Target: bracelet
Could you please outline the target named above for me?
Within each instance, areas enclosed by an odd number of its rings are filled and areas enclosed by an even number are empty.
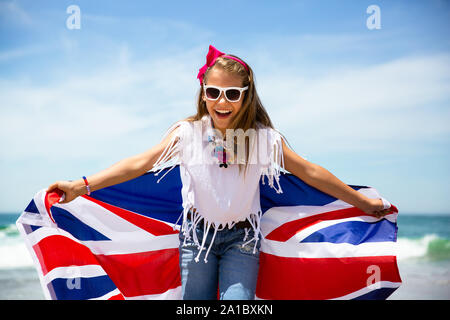
[[[90,195],[91,193],[90,187],[87,180],[85,176],[82,177],[85,183],[87,191],[87,195]]]

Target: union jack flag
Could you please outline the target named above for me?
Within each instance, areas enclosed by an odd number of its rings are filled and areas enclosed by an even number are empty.
[[[159,183],[152,172],[130,181],[93,192],[90,196],[82,196],[67,204],[58,204],[61,194],[39,191],[16,222],[35,264],[46,299],[181,299],[181,284],[179,267],[178,238],[179,226],[177,222],[182,211],[181,182],[179,170],[177,166],[165,176],[163,183]],[[401,283],[395,253],[397,208],[391,205],[391,213],[382,218],[373,217],[350,205],[309,186],[292,174],[280,174],[280,183],[283,187],[283,193],[278,194],[266,184],[259,184],[262,213],[261,228],[264,238],[261,245],[256,299],[386,299]],[[350,186],[371,198],[381,197],[374,188],[360,186]]]

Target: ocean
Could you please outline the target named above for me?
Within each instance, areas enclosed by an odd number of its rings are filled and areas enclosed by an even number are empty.
[[[398,263],[403,285],[388,298],[394,300],[450,300],[450,215],[434,215],[428,214],[416,215],[398,214],[398,230],[397,253]],[[20,214],[0,214],[0,300],[37,300],[44,299],[37,273],[34,267],[30,256],[20,236],[15,223]]]

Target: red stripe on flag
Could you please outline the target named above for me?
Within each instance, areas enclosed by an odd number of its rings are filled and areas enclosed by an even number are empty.
[[[298,300],[306,299],[313,300],[331,299],[346,295],[370,285],[375,276],[375,271],[368,267],[379,268],[379,281],[401,282],[395,256],[381,256],[338,258],[292,258],[282,257],[260,252],[260,266],[256,291],[256,295],[260,298],[265,299]]]
[[[292,237],[297,233],[305,229],[306,228],[323,221],[348,218],[359,216],[372,216],[355,207],[354,207],[344,209],[317,214],[296,220],[288,222],[270,232],[266,237],[266,239],[283,242],[286,241]],[[394,206],[392,208],[392,212],[397,212]]]
[[[118,295],[111,296],[108,300],[125,300],[122,294],[116,294]]]
[[[175,234],[179,232],[172,229],[174,228],[165,223],[133,212],[111,205],[88,196],[84,195],[84,198],[93,202],[99,205],[120,217],[142,229],[152,234],[157,236],[171,234]]]
[[[170,289],[178,287],[181,283],[179,265],[179,255],[178,248],[173,248],[146,252],[129,254],[107,255],[96,255],[97,258],[108,275],[125,297],[130,297],[154,294],[160,294]]]
[[[55,268],[60,267],[72,266],[93,265],[97,265],[99,264],[95,257],[89,249],[83,245],[76,242],[64,236],[58,235],[51,235],[41,240],[32,247],[38,257],[44,276],[46,274]]]
[[[53,223],[55,223],[50,210],[53,205],[53,204],[58,203],[64,193],[62,190],[58,189],[54,189],[52,192],[48,193],[45,194],[44,201],[45,207],[48,214]]]

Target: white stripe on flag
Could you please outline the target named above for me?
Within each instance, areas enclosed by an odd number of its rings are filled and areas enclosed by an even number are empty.
[[[261,231],[264,236],[268,234],[281,225],[285,223],[293,221],[307,217],[327,212],[334,211],[341,208],[318,206],[305,206],[295,206],[273,207],[268,210],[263,214],[261,222]]]
[[[357,191],[367,197],[372,199],[381,198],[381,197],[378,192],[375,188],[370,187],[368,188],[361,188]],[[333,207],[333,206],[338,207],[343,209],[346,208],[352,207],[353,206],[341,200],[338,199],[324,206],[328,206]]]
[[[164,235],[156,237],[153,236],[146,239],[135,238],[131,237],[125,240],[117,241],[104,240],[100,241],[81,241],[75,238],[69,233],[61,229],[47,228],[40,228],[27,235],[27,238],[31,246],[33,246],[43,239],[49,236],[57,235],[66,237],[89,248],[93,254],[102,254],[106,255],[119,254],[126,254],[144,252],[173,248],[179,248],[179,239],[177,234]]]
[[[102,267],[98,265],[85,265],[83,266],[75,266],[59,267],[52,269],[49,273],[44,276],[44,280],[48,283],[58,278],[70,279],[79,278],[88,278],[102,276],[106,275],[106,274]]]
[[[95,254],[113,255],[114,254],[127,254],[144,252],[167,249],[175,248],[179,248],[179,241],[178,234],[167,235],[159,236],[155,239],[144,241],[132,239],[128,239],[127,241],[122,241],[118,242],[114,241],[83,241],[82,243],[88,247]]]
[[[96,298],[92,298],[88,300],[107,300],[113,296],[120,294],[122,293],[116,288],[115,290],[111,291],[104,295]]]
[[[131,297],[125,297],[126,300],[177,300],[181,299],[181,286],[172,289],[170,289],[165,292],[160,294],[146,295]]]
[[[46,227],[42,227],[38,229],[27,235],[27,238],[31,246],[35,245],[43,239],[47,237],[57,235],[66,237],[78,243],[81,243],[78,239],[74,238],[71,234],[61,229],[52,228]]]
[[[375,242],[363,243],[358,245],[354,245],[346,243],[308,243],[280,242],[265,239],[267,240],[261,242],[261,251],[270,254],[283,257],[302,258],[327,258],[350,257],[377,256],[392,256],[396,254],[395,248],[396,244],[395,242]]]
[[[144,241],[155,236],[133,224],[95,203],[82,197],[80,197],[67,204],[55,204],[54,207],[59,207],[70,212],[71,214],[84,223],[110,239],[120,241],[125,241],[131,238]]]

